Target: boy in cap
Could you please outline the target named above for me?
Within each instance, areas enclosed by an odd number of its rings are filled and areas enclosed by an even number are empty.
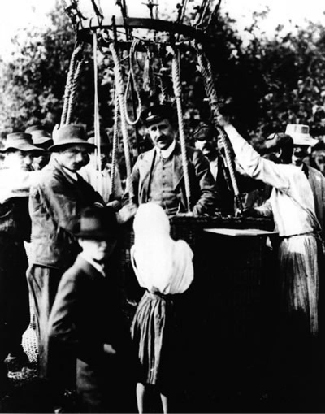
[[[131,375],[130,371],[131,339],[127,323],[122,314],[116,282],[113,271],[116,267],[109,264],[112,257],[118,238],[118,225],[114,209],[107,207],[101,208],[96,207],[84,209],[80,218],[73,222],[72,230],[83,251],[77,256],[75,263],[66,271],[62,277],[49,319],[49,347],[59,347],[64,352],[73,353],[77,359],[77,375],[76,382],[77,392],[80,398],[80,412],[127,412],[125,403],[129,403],[131,395],[127,395],[127,386]],[[53,369],[60,370],[58,364],[61,359],[59,353]],[[133,411],[129,405],[129,410]]]

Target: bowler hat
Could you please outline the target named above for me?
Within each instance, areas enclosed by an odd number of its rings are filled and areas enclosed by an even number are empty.
[[[3,149],[1,149],[2,152],[6,152],[10,149],[14,149],[22,151],[34,151],[43,152],[43,149],[38,148],[37,146],[33,145],[32,137],[31,134],[24,132],[14,132],[8,134]]]
[[[53,141],[51,135],[51,134],[46,131],[42,129],[37,129],[35,130],[30,132],[30,133],[32,136],[33,144],[37,146],[44,146],[47,144],[48,146],[51,142],[53,145]]]
[[[83,145],[90,148],[95,148],[94,144],[88,142],[88,139],[85,127],[83,124],[65,124],[57,129],[53,135],[54,144],[48,148],[51,151],[56,151],[56,150],[66,146],[77,145]]]
[[[293,144],[299,146],[312,146],[317,143],[317,140],[311,137],[310,134],[310,130],[309,126],[301,124],[288,124],[285,133],[289,135],[293,138]]]
[[[85,239],[96,240],[102,240],[113,239],[117,238],[118,224],[116,216],[115,211],[112,207],[88,207],[81,211],[80,217],[73,219],[71,225],[71,232],[77,237]]]
[[[151,106],[143,111],[141,117],[143,124],[147,127],[155,123],[161,122],[164,119],[168,119],[172,123],[175,119],[176,109],[174,108],[170,105],[154,105],[156,106]]]

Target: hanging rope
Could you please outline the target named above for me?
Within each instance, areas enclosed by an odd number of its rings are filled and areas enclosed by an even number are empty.
[[[114,95],[114,99],[115,103],[114,110],[114,128],[113,132],[112,153],[112,158],[111,162],[112,166],[111,171],[111,196],[114,201],[115,197],[115,188],[116,164],[117,157],[116,155],[117,151],[118,137],[118,123],[119,109],[118,96],[115,88]]]
[[[110,49],[115,65],[114,69],[115,73],[115,89],[117,94],[119,105],[119,109],[121,124],[121,128],[123,139],[124,152],[126,165],[127,179],[126,184],[126,188],[128,192],[128,200],[129,204],[132,204],[132,192],[131,169],[131,165],[129,149],[127,125],[125,115],[126,110],[124,104],[124,87],[123,78],[121,70],[120,62],[113,43],[110,44]]]
[[[94,81],[94,142],[97,148],[96,155],[96,165],[98,173],[97,176],[97,191],[101,193],[102,187],[102,180],[101,157],[100,133],[99,110],[99,103],[98,80],[98,61],[97,57],[98,43],[97,32],[95,29],[93,32],[93,59]]]
[[[127,84],[124,96],[125,117],[129,125],[136,125],[141,117],[141,108],[142,106],[140,94],[136,83],[134,74],[133,69],[133,57],[136,45],[138,44],[138,39],[133,39],[129,53],[129,68]],[[128,109],[127,100],[128,92],[131,87],[131,92],[132,96],[134,91],[135,92],[137,100],[136,118],[133,120],[131,120],[128,114]],[[133,95],[132,98],[133,100]]]
[[[72,111],[75,105],[77,86],[77,84],[81,70],[82,65],[85,59],[81,59],[77,64],[71,84],[70,91],[70,95],[68,101],[68,105],[66,118],[66,122],[67,124],[71,123],[72,115]]]
[[[206,64],[204,66],[202,45],[197,45],[197,58],[200,68],[204,82],[207,97],[208,97],[210,104],[211,111],[213,115],[215,127],[219,133],[219,138],[223,146],[224,150],[226,164],[230,177],[232,186],[235,196],[235,215],[239,215],[242,213],[243,209],[241,201],[234,169],[230,151],[228,143],[228,138],[224,130],[218,125],[217,118],[219,114],[218,101],[217,95],[212,75],[211,65],[206,56],[204,56]]]
[[[67,78],[63,99],[63,108],[62,112],[60,125],[62,126],[63,124],[67,123],[67,115],[70,97],[71,90],[76,68],[76,62],[78,58],[78,56],[81,51],[83,47],[83,44],[79,43],[80,44],[76,44],[74,51],[73,51],[67,76]]]
[[[182,161],[184,175],[184,179],[185,191],[187,202],[187,212],[191,211],[190,200],[190,186],[189,179],[188,166],[186,154],[185,137],[183,119],[181,105],[181,88],[179,70],[178,61],[176,52],[175,51],[172,61],[172,77],[174,92],[176,100],[177,111],[179,127],[179,133],[181,149]]]

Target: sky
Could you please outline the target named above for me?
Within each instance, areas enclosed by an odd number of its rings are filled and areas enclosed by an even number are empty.
[[[271,10],[269,17],[262,23],[262,30],[269,36],[271,36],[277,24],[284,24],[288,29],[295,25],[304,25],[307,19],[315,22],[319,22],[325,24],[325,17],[323,12],[325,9],[325,2],[322,0],[310,0],[306,1],[296,0],[222,0],[221,4],[222,11],[226,12],[237,21],[236,27],[240,31],[250,23],[252,22],[252,14],[254,10],[261,11],[268,5]],[[0,55],[4,56],[10,52],[11,43],[10,39],[17,31],[20,28],[28,26],[45,26],[48,22],[46,14],[54,4],[54,0],[0,0],[0,14],[2,18],[0,29]],[[148,17],[148,7],[143,4],[146,0],[126,0],[128,7],[130,16],[137,17]],[[156,0],[162,10],[165,8],[175,10],[175,5],[181,0]],[[105,15],[105,9],[109,3],[114,4],[115,0],[100,0]],[[188,10],[193,6],[193,2],[188,0]],[[90,3],[90,0],[79,0],[83,3],[86,2]]]

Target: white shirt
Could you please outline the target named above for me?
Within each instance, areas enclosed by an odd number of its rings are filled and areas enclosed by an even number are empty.
[[[90,163],[81,168],[79,172],[82,177],[101,195],[105,203],[109,202],[109,199],[112,191],[111,186],[111,170],[110,166],[109,166],[100,172]],[[123,191],[118,167],[116,164],[115,175],[115,196],[117,199],[123,197]],[[100,182],[102,188],[98,188]],[[101,174],[101,180],[99,178]]]
[[[171,154],[174,150],[176,146],[176,140],[174,140],[167,149],[163,150],[159,150],[157,151],[161,154],[162,158],[167,159]]]
[[[246,173],[253,178],[258,179],[273,187],[269,203],[273,214],[276,229],[281,236],[287,236],[311,232],[313,229],[311,221],[308,214],[305,210],[292,200],[292,196],[301,205],[314,212],[314,200],[312,191],[309,183],[303,171],[299,168],[291,164],[277,164],[260,156],[249,143],[241,137],[233,126],[229,125],[224,128],[230,140],[235,153],[237,160]],[[291,197],[290,197],[283,192],[287,192]]]

